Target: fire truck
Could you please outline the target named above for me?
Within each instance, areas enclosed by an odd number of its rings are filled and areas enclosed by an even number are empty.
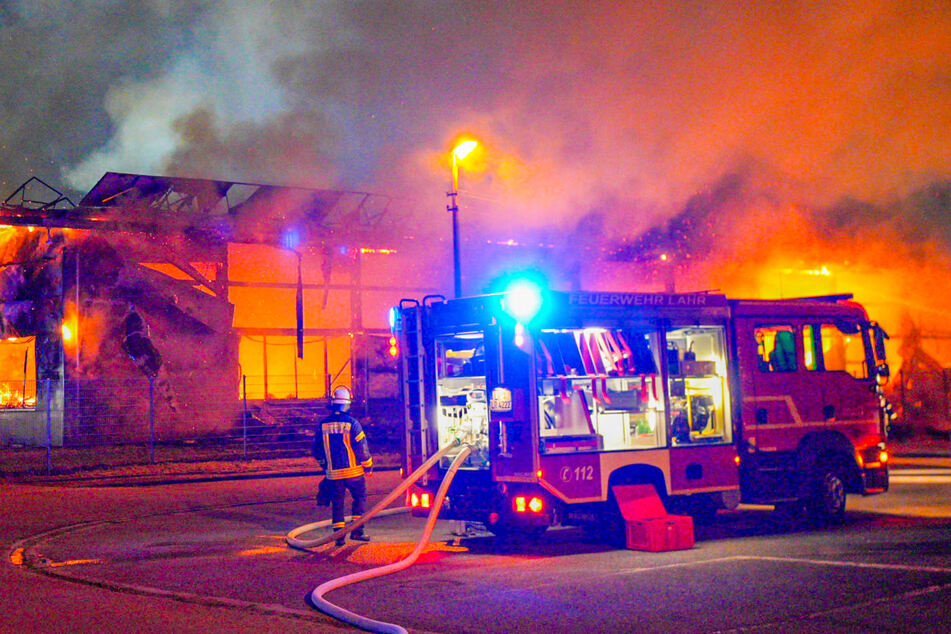
[[[442,295],[403,301],[390,314],[398,344],[405,425],[403,467],[408,474],[448,443],[473,448],[452,482],[439,517],[480,523],[497,535],[538,534],[553,525],[573,525],[608,531],[618,526],[619,514],[612,488],[625,484],[651,484],[668,507],[686,511],[702,521],[741,502],[793,507],[824,523],[842,518],[848,493],[875,494],[888,489],[887,404],[880,388],[888,375],[883,331],[849,295],[772,300],[731,299],[712,293],[557,292],[522,285],[502,293],[446,300]],[[451,450],[406,493],[414,514],[425,514],[454,454]]]

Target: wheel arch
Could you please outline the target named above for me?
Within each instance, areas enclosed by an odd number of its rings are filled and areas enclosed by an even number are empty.
[[[667,499],[667,482],[662,470],[658,466],[643,464],[625,465],[615,470],[610,474],[608,481],[608,501],[613,500],[613,487],[617,485],[632,484],[652,484],[663,501]]]
[[[808,481],[808,476],[816,471],[819,466],[831,461],[843,467],[848,493],[854,493],[861,492],[861,473],[855,455],[855,447],[841,431],[825,430],[805,435],[800,442],[797,451],[796,466],[804,483]]]

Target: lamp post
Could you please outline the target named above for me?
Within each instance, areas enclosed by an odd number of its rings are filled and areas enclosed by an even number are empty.
[[[476,141],[468,140],[460,143],[452,150],[452,174],[451,191],[446,195],[451,199],[447,209],[452,215],[453,258],[454,276],[454,296],[457,298],[461,296],[461,281],[460,250],[458,224],[458,207],[457,203],[458,187],[458,162],[465,158],[477,145]]]

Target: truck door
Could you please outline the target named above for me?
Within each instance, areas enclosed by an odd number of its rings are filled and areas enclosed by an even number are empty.
[[[828,322],[810,324],[805,330],[811,332],[818,359],[815,370],[821,377],[823,385],[823,411],[825,422],[843,422],[851,421],[868,423],[877,420],[877,402],[871,394],[869,375],[870,366],[874,369],[874,360],[866,360],[866,352],[872,349],[870,343],[866,341],[868,333],[863,331],[858,323],[839,320],[828,320]]]
[[[537,400],[534,396],[535,371],[531,335],[526,331],[520,331],[516,340],[515,324],[489,325],[485,332],[487,387],[489,403],[489,443],[491,470],[494,481],[534,481],[538,465],[538,426],[534,422],[537,409]]]
[[[681,325],[673,324],[666,333],[671,426],[670,485],[672,493],[698,493],[720,491],[735,488],[738,484],[735,461],[736,451],[733,441],[732,401],[728,373],[726,332],[723,325]]]
[[[736,341],[743,399],[742,419],[744,426],[744,439],[759,451],[770,452],[794,450],[801,435],[789,432],[822,423],[825,395],[822,377],[813,371],[817,363],[814,347],[803,343],[811,341],[808,329],[802,320],[783,316],[750,319],[736,318]]]

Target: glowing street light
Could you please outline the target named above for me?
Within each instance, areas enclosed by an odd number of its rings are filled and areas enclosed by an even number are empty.
[[[454,284],[454,296],[458,298],[461,294],[461,274],[459,241],[457,197],[458,193],[458,162],[465,158],[478,144],[473,140],[467,140],[458,144],[452,151],[452,172],[451,191],[446,195],[450,198],[450,202],[446,209],[452,213]]]

